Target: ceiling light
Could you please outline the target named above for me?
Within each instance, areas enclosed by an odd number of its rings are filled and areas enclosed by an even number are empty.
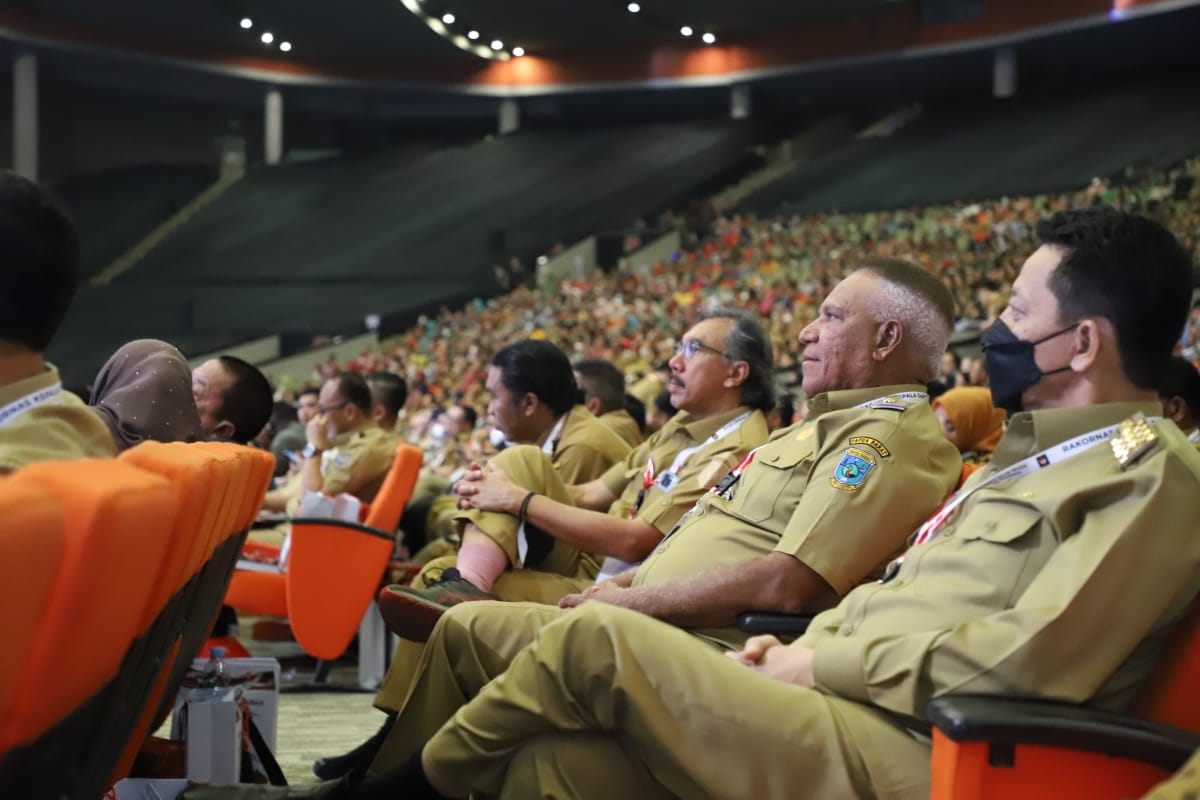
[[[705,43],[711,45],[715,43],[716,39],[715,35],[710,32],[703,33],[702,39]]]
[[[271,44],[274,40],[274,36],[269,32],[264,32],[261,36],[261,41],[265,44]]]
[[[479,39],[480,35],[477,30],[471,30],[466,34],[467,38],[473,41]]]
[[[286,41],[280,43],[279,47],[282,52],[290,52],[292,48],[291,42]]]
[[[449,25],[454,24],[456,17],[451,13],[447,13],[442,16],[442,20],[444,24]]]
[[[504,46],[502,41],[498,39],[492,41],[490,45],[492,49],[497,51],[502,50]]]
[[[693,29],[689,26],[683,25],[680,30],[681,35],[685,37],[689,37],[693,35]]]
[[[253,23],[251,19],[247,17],[241,19],[240,24],[241,29],[249,29],[252,27]]]
[[[516,57],[521,57],[525,55],[525,51],[523,47],[517,46],[512,49],[512,55]]]
[[[630,2],[627,6],[628,11],[634,14],[639,13],[641,9],[640,5],[636,2]]]

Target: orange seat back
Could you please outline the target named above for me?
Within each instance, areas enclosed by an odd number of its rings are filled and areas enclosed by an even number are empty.
[[[167,480],[116,460],[84,460],[71,462],[36,464],[23,468],[5,481],[33,487],[52,493],[64,513],[64,553],[40,629],[26,650],[8,713],[0,723],[0,750],[37,739],[116,677],[134,638],[142,633],[141,624],[168,545],[167,532],[174,528],[178,498]]]
[[[1194,732],[1200,732],[1200,601],[1194,601],[1188,615],[1175,632],[1157,667],[1144,684],[1143,690],[1132,706],[1133,712],[1139,716]]]
[[[4,479],[0,484],[0,520],[4,521],[0,535],[0,605],[4,618],[4,646],[0,650],[0,720],[6,720],[23,661],[41,626],[64,552],[64,514],[52,492],[33,485],[19,485]]]
[[[396,531],[404,508],[411,496],[418,478],[423,457],[423,451],[419,448],[403,443],[396,448],[391,466],[383,484],[370,506],[369,512],[365,520],[366,525],[391,533]]]

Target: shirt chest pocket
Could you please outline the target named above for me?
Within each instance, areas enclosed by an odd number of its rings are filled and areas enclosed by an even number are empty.
[[[1043,518],[1042,512],[1036,508],[1001,498],[982,498],[959,515],[959,519],[953,521],[953,534],[964,541],[979,540],[1004,545],[1016,542],[1037,529]]]
[[[757,454],[754,462],[748,467],[734,487],[730,511],[751,522],[761,522],[779,514],[785,514],[789,518],[807,481],[814,450],[811,440],[800,442],[789,442],[787,446],[776,445],[766,447]]]

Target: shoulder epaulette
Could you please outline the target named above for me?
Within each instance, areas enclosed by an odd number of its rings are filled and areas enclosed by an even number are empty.
[[[908,405],[900,398],[888,396],[871,402],[867,406],[872,409],[891,410],[901,412],[907,409]]]
[[[1143,414],[1139,413],[1121,422],[1110,441],[1110,447],[1123,471],[1157,447],[1159,443],[1158,437]]]

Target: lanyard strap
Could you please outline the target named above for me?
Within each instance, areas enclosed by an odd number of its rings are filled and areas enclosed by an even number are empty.
[[[938,529],[957,507],[973,494],[981,489],[1001,482],[1014,480],[1041,469],[1070,459],[1108,440],[1118,429],[1120,425],[1112,425],[1091,431],[1075,438],[1057,444],[994,473],[976,483],[968,489],[961,490],[949,498],[919,529],[911,547],[921,544],[932,538]]]
[[[651,486],[656,484],[665,492],[670,492],[678,482],[679,472],[692,454],[732,434],[751,416],[753,412],[746,412],[722,426],[703,442],[679,452],[668,470],[659,475],[656,480],[652,457],[648,459],[643,475],[643,481],[636,500],[629,513],[629,518],[635,518]]]
[[[0,409],[0,427],[5,427],[21,414],[40,406],[60,403],[63,395],[63,388],[60,381],[51,386],[23,397]]]
[[[541,448],[542,452],[549,457],[553,456],[556,447],[568,414],[563,414],[556,422]]]
[[[1189,443],[1196,444],[1200,443],[1200,428],[1196,428],[1188,437]]]

